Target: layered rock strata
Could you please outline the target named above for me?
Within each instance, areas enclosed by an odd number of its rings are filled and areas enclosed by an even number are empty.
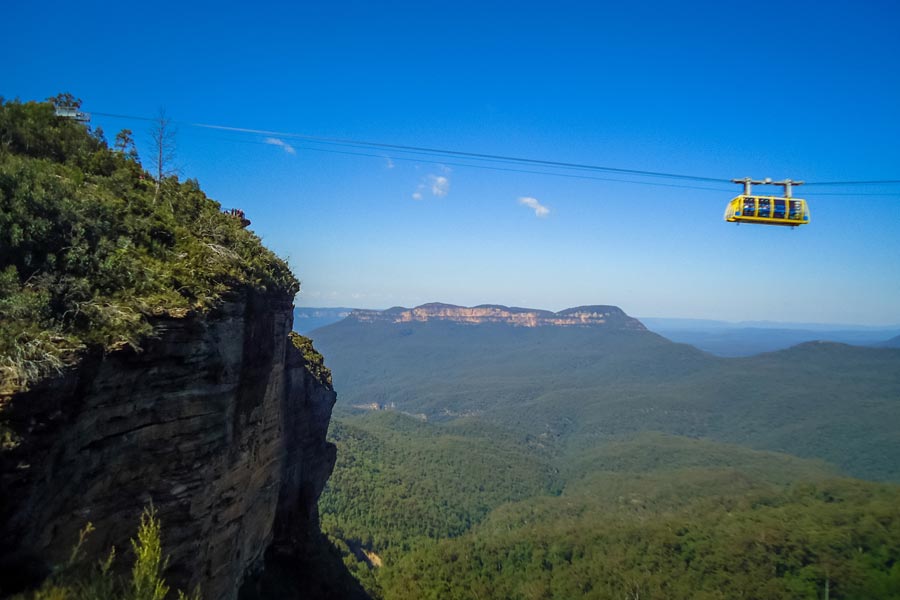
[[[76,366],[21,393],[0,397],[0,424],[4,431],[4,447],[0,453],[0,566],[7,565],[7,573],[0,573],[0,589],[11,590],[14,565],[45,568],[64,561],[87,521],[96,527],[84,549],[88,555],[100,555],[113,545],[126,554],[143,508],[152,502],[163,524],[163,550],[172,557],[166,577],[171,586],[189,590],[199,584],[204,599],[234,599],[245,576],[262,568],[265,551],[275,543],[287,547],[319,532],[316,501],[334,464],[335,449],[324,440],[336,394],[322,369],[311,369],[305,356],[291,341],[292,307],[290,298],[245,291],[235,295],[211,314],[155,319],[154,332],[139,351],[128,348],[105,354],[97,352],[84,356]]]
[[[384,311],[366,310],[355,310],[347,317],[362,322],[377,322],[392,323],[442,321],[467,324],[497,323],[525,327],[553,326],[566,327],[584,327],[605,326],[620,329],[645,330],[643,323],[625,314],[619,307],[601,305],[576,307],[557,312],[525,308],[509,307],[497,305],[482,305],[474,307],[464,307],[439,303],[429,303],[411,309],[396,307]]]

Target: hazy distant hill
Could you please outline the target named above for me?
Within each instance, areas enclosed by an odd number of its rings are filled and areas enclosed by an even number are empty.
[[[773,329],[796,330],[820,332],[836,332],[845,331],[868,332],[876,334],[888,331],[900,331],[900,324],[882,326],[832,323],[769,321],[762,320],[740,321],[727,321],[707,319],[656,317],[639,317],[639,320],[652,330],[660,328],[670,330],[702,330],[707,331],[727,329]]]
[[[737,359],[719,358],[636,327],[628,316],[586,326],[518,326],[503,322],[463,323],[444,319],[396,320],[402,309],[389,318],[362,320],[352,317],[313,332],[313,337],[333,370],[340,410],[373,403],[438,420],[469,414],[578,447],[627,433],[649,430],[693,437],[704,437],[827,460],[852,474],[867,478],[900,480],[900,438],[895,425],[900,422],[900,350],[856,347],[830,343],[809,343],[778,352]]]
[[[900,348],[900,335],[895,337],[876,345],[880,347],[895,348]]]
[[[784,349],[801,343],[813,341],[829,341],[862,346],[881,346],[884,340],[900,331],[897,327],[868,327],[848,325],[833,325],[809,323],[741,322],[734,323],[721,321],[691,319],[643,318],[642,322],[651,330],[675,342],[691,344],[703,350],[717,355],[730,357],[745,356]]]
[[[863,326],[807,323],[787,323],[758,321],[734,322],[698,319],[664,318],[640,318],[646,328],[675,342],[690,344],[706,352],[725,357],[747,356],[784,349],[808,341],[829,341],[854,345],[884,347],[900,347],[900,334],[885,342],[887,337],[900,333],[900,327],[867,327]],[[381,311],[367,311],[343,307],[301,307],[294,310],[294,330],[304,335],[318,328],[343,320],[355,310],[359,313],[390,314],[392,310],[401,312],[417,310],[398,308]],[[551,311],[540,311],[483,305],[469,310],[495,308],[537,314],[552,315]],[[453,306],[435,304],[432,306]]]
[[[342,320],[351,313],[354,309],[342,307],[328,307],[324,308],[308,307],[294,307],[294,323],[293,327],[294,331],[304,335],[313,330],[336,322]]]
[[[310,333],[327,358],[344,405],[393,402],[412,412],[427,414],[431,418],[456,415],[467,411],[490,412],[517,405],[522,398],[567,387],[590,385],[600,376],[624,378],[637,382],[692,372],[705,364],[721,360],[688,346],[675,344],[645,329],[618,309],[623,322],[599,323],[589,326],[526,326],[490,321],[461,323],[444,317],[413,321],[393,318],[402,311],[385,311],[375,318],[369,310]],[[488,388],[495,394],[488,400],[484,394]]]

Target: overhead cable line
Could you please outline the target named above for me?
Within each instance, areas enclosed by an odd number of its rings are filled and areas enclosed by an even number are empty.
[[[579,179],[666,187],[724,192],[728,189],[646,181],[628,180],[577,174],[523,169],[517,169],[477,164],[427,160],[416,158],[397,156],[387,156],[380,154],[363,153],[302,146],[298,146],[294,149],[318,152],[369,157],[430,164],[471,168],[507,172],[543,175]],[[265,142],[245,140],[239,140],[231,138],[216,138],[232,142],[247,143],[262,145],[272,145]]]
[[[272,136],[331,144],[354,145],[359,147],[376,148],[480,160],[498,161],[554,167],[606,172],[640,176],[670,178],[719,183],[731,183],[729,179],[621,168],[587,164],[471,152],[357,140],[314,136],[292,132],[288,132],[199,123],[190,123],[176,122],[176,124],[199,128]],[[116,118],[153,121],[153,118],[98,112],[93,112],[94,115]]]
[[[488,154],[403,145],[336,138],[319,137],[293,133],[258,130],[195,123],[190,125],[197,127],[253,133],[263,135],[276,135],[282,137],[337,144],[351,144],[360,146],[452,156],[464,158],[495,160],[545,166],[609,172],[632,175],[692,180],[721,183],[731,183],[727,179],[619,168],[585,164]]]
[[[885,196],[900,197],[900,192],[830,192],[820,192],[815,194],[816,197],[823,196],[851,196],[855,197],[858,196]]]
[[[644,177],[653,177],[713,183],[733,183],[731,179],[621,168],[588,164],[443,149],[349,139],[314,136],[298,133],[201,123],[175,122],[175,124],[197,128],[302,140],[307,142],[368,149],[383,149],[398,152],[483,161],[551,168],[592,171]],[[616,179],[543,171],[496,167],[467,163],[450,163],[442,160],[439,164],[504,171],[528,173],[605,181],[720,191],[715,188]],[[805,186],[826,185],[887,185],[900,184],[900,179],[885,180],[805,182]],[[380,155],[305,147],[305,150],[423,162],[436,162],[419,159]],[[96,116],[154,122],[155,118],[111,113],[93,112]],[[888,193],[866,193],[862,195],[895,195]],[[861,195],[857,194],[830,193],[826,195]]]
[[[624,179],[618,179],[610,177],[602,177],[533,169],[518,169],[480,164],[464,163],[441,160],[431,160],[423,158],[361,152],[355,152],[297,145],[291,147],[296,150],[386,159],[393,161],[401,161],[487,170],[530,174],[619,183],[711,191],[722,193],[730,191],[732,187],[724,187],[720,188]],[[815,195],[820,196],[897,196],[899,193],[859,192],[854,193],[846,192],[826,192]],[[214,139],[228,142],[272,146],[270,142],[226,137],[215,137]],[[343,147],[362,148],[366,147],[348,144],[336,144]]]
[[[900,184],[900,180],[870,180],[866,181],[839,181],[817,182],[806,182],[805,185],[881,185]]]

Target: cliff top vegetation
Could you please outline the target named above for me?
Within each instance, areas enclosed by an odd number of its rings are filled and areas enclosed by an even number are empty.
[[[289,335],[290,340],[293,346],[300,351],[310,373],[322,384],[330,387],[332,384],[332,375],[330,369],[325,365],[324,358],[314,347],[311,339],[292,331]]]
[[[151,329],[148,317],[210,310],[230,291],[246,286],[292,297],[300,287],[285,262],[263,246],[259,238],[243,226],[240,219],[224,213],[219,203],[206,196],[196,180],[164,175],[158,183],[141,165],[129,130],[121,131],[111,149],[102,131],[55,115],[54,99],[42,103],[0,100],[0,392],[23,388],[63,365],[85,347],[113,348],[137,344]],[[81,103],[67,95],[56,98],[77,107]]]

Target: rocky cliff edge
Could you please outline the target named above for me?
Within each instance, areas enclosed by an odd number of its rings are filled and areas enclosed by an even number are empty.
[[[0,597],[64,561],[87,521],[97,528],[84,549],[87,555],[103,555],[111,545],[127,553],[143,507],[152,502],[162,521],[164,551],[172,557],[165,577],[173,587],[192,589],[199,584],[204,599],[235,599],[244,579],[263,570],[267,554],[299,558],[319,533],[316,503],[335,462],[335,447],[324,440],[335,398],[328,371],[304,341],[291,336],[292,310],[291,297],[246,290],[233,294],[211,313],[153,319],[153,331],[138,352],[130,348],[84,355],[78,364],[19,393],[0,394]]]

